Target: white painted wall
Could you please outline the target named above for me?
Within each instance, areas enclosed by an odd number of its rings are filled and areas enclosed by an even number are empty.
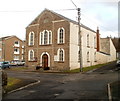
[[[70,48],[70,52],[69,56],[70,54],[69,58],[70,56],[69,60],[70,58],[69,62],[70,70],[73,69],[79,68],[78,57],[78,53],[79,49],[78,44],[78,26],[76,24],[70,23],[70,46],[69,44]]]
[[[92,66],[90,65],[95,65],[96,63],[94,58],[94,54],[96,51],[94,44],[94,38],[96,35],[96,33],[90,31],[82,27],[81,29],[82,39],[82,51],[83,67]],[[80,67],[80,63],[78,61],[78,53],[79,49],[78,42],[78,26],[76,24],[70,23],[70,55],[69,53],[70,57],[70,61],[69,63],[70,69],[75,69]],[[87,34],[89,34],[89,42],[90,46],[88,49],[87,44]],[[87,61],[87,54],[88,50],[90,54],[88,55],[90,55],[89,58],[90,62]]]
[[[112,40],[110,38],[110,56],[109,61],[115,61],[116,59],[116,50],[114,45],[113,44]]]
[[[84,28],[81,28],[82,32],[81,30],[82,36],[82,51],[83,63],[83,67],[87,67],[93,65],[97,64],[96,63],[95,60],[94,56],[95,58],[94,54],[96,51],[94,44],[94,37],[96,37],[96,33],[93,32]],[[87,47],[87,36],[89,33],[89,47]],[[87,52],[89,52],[89,63],[87,60]]]
[[[108,50],[111,51],[107,54],[101,53],[103,52],[97,52],[96,48],[95,44],[96,45],[94,41],[95,41],[94,38],[95,36],[96,38],[96,33],[86,29],[82,27],[81,29],[82,41],[82,55],[83,63],[83,67],[86,67],[94,65],[106,63],[112,61],[114,61],[116,58],[116,51],[114,46],[111,40],[110,38],[110,40],[106,40],[104,43],[104,45],[102,43],[102,46],[106,45],[111,45],[107,47],[109,48],[109,49],[105,51],[107,52]],[[78,53],[79,49],[78,42],[78,26],[76,24],[70,23],[70,46],[69,44],[70,48],[70,52],[69,57],[70,57],[69,64],[70,70],[78,68],[80,68],[80,63],[78,61],[78,56],[79,58]],[[89,34],[89,47],[87,47],[87,34]],[[87,61],[87,53],[89,50],[89,61]],[[95,53],[96,51],[96,55],[95,57]],[[111,54],[109,55],[108,55],[109,53]],[[96,56],[96,60],[95,58]],[[105,43],[106,42],[108,43]]]

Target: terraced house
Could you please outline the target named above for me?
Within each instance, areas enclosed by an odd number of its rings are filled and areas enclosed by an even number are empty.
[[[78,23],[57,13],[47,9],[45,9],[41,14],[26,27],[26,55],[25,57],[26,61],[26,65],[32,68],[34,68],[38,65],[44,68],[50,67],[49,68],[49,69],[54,70],[69,70],[77,68],[79,68],[80,61],[79,56],[79,40],[78,27]],[[101,57],[106,59],[112,55],[110,54],[116,54],[114,46],[111,43],[111,46],[109,46],[113,48],[113,53],[110,53],[100,52],[100,42],[99,29],[95,28],[97,29],[97,31],[93,31],[93,30],[84,25],[81,25],[82,45],[82,53],[83,67],[85,67],[98,64],[99,63],[109,62],[107,61],[109,60],[103,61],[99,59]],[[115,57],[113,56],[110,61],[116,60],[115,59]]]

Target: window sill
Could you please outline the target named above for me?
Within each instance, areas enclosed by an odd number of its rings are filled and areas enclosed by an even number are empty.
[[[58,43],[58,45],[64,45],[66,43]]]
[[[64,61],[58,61],[58,63],[64,63]]]
[[[28,62],[37,62],[37,60],[28,60]]]
[[[53,44],[41,44],[43,45],[38,45],[41,46],[51,46]]]

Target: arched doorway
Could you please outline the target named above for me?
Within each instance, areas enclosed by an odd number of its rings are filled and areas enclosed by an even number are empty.
[[[44,69],[48,68],[48,55],[46,54],[45,53],[42,57],[42,66]]]

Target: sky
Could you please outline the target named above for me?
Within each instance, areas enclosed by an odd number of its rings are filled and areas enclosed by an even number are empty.
[[[0,37],[15,35],[20,38],[20,39],[25,40],[26,28],[42,11],[46,8],[60,14],[73,20],[77,21],[77,10],[68,10],[71,9],[76,9],[75,5],[79,8],[81,8],[81,20],[80,22],[86,26],[87,26],[95,31],[96,31],[97,27],[99,27],[101,37],[105,37],[109,36],[114,37],[118,37],[118,0],[72,0],[74,3],[74,5],[71,1],[71,0],[0,0]]]

